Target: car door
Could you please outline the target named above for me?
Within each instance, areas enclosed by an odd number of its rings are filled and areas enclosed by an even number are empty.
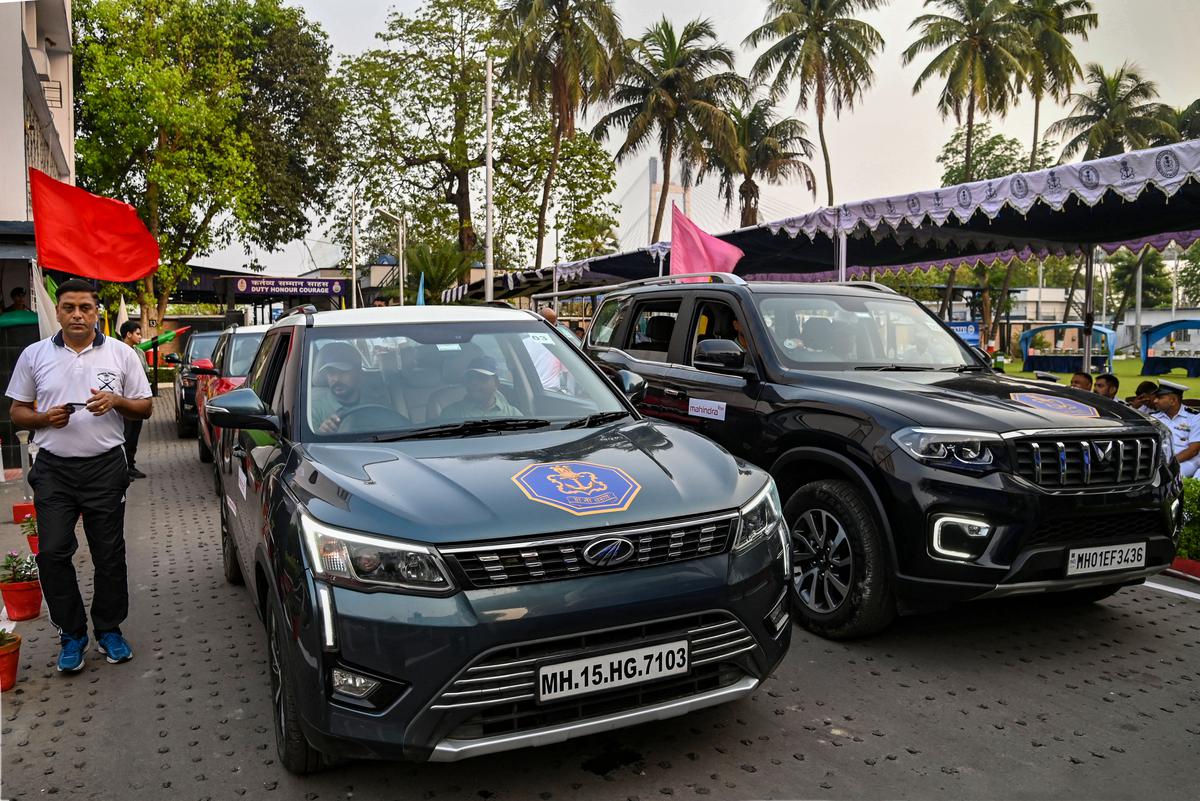
[[[697,292],[692,295],[686,318],[681,321],[682,340],[661,377],[666,391],[672,392],[674,401],[683,409],[684,417],[680,422],[714,440],[738,456],[752,460],[760,444],[763,426],[758,406],[761,384],[759,380],[757,351],[750,339],[749,327],[738,303],[732,298],[721,293]],[[706,339],[726,339],[736,341],[746,353],[746,372],[738,375],[694,367],[695,356],[700,342]]]
[[[236,534],[244,575],[253,575],[253,561],[257,546],[262,538],[267,506],[269,499],[265,479],[272,465],[280,455],[284,439],[281,432],[254,430],[237,430],[229,434],[232,446],[230,450],[231,479],[226,482],[226,496],[232,497],[237,523]],[[256,355],[246,384],[279,416],[282,411],[282,378],[292,339],[290,329],[269,333]]]
[[[684,294],[653,293],[628,299],[612,313],[617,315],[617,322],[607,332],[600,327],[609,323],[605,306],[598,311],[594,325],[595,335],[589,337],[590,350],[594,361],[610,376],[623,369],[639,374],[646,381],[646,391],[637,408],[645,414],[667,420],[686,422],[687,408],[683,393],[668,379],[673,367],[672,354],[680,352],[685,334],[684,326],[680,321],[686,319],[686,309],[691,307]]]

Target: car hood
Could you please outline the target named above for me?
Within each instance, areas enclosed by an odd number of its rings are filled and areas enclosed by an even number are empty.
[[[753,497],[767,483],[766,473],[739,461],[713,443],[685,429],[646,420],[594,429],[576,429],[390,443],[303,444],[291,485],[312,516],[331,525],[438,544],[533,536],[581,530],[603,530],[660,520],[733,510]],[[562,477],[553,467],[568,465],[577,478]],[[590,498],[598,499],[599,507],[577,506]]]
[[[822,390],[834,392],[898,413],[917,425],[1001,432],[1035,429],[1109,429],[1117,427],[1148,425],[1146,418],[1131,408],[1091,393],[1043,382],[1019,380],[993,373],[895,372],[860,371],[821,374]],[[815,388],[814,373],[806,373],[806,380],[797,383]]]

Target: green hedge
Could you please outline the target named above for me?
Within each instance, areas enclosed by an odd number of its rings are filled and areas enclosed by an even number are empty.
[[[1183,482],[1184,490],[1184,524],[1178,551],[1180,557],[1191,559],[1200,560],[1200,479],[1194,478],[1184,478]]]

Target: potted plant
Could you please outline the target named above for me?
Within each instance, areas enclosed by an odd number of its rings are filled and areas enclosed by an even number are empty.
[[[35,618],[41,613],[42,596],[36,562],[32,555],[22,557],[17,551],[9,551],[0,567],[0,591],[9,619],[16,621]]]
[[[0,629],[0,692],[7,691],[15,685],[20,655],[21,637],[15,633]]]
[[[30,550],[31,554],[38,555],[38,529],[36,517],[32,514],[26,514],[21,524],[22,531],[26,537]]]

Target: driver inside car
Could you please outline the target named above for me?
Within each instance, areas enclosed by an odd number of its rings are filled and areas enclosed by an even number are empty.
[[[408,419],[387,406],[369,399],[363,389],[363,371],[361,355],[354,346],[346,342],[336,341],[325,345],[318,353],[314,372],[328,390],[327,408],[319,411],[314,418],[320,420],[316,428],[319,433],[329,434],[350,431],[370,430],[409,424]]]

